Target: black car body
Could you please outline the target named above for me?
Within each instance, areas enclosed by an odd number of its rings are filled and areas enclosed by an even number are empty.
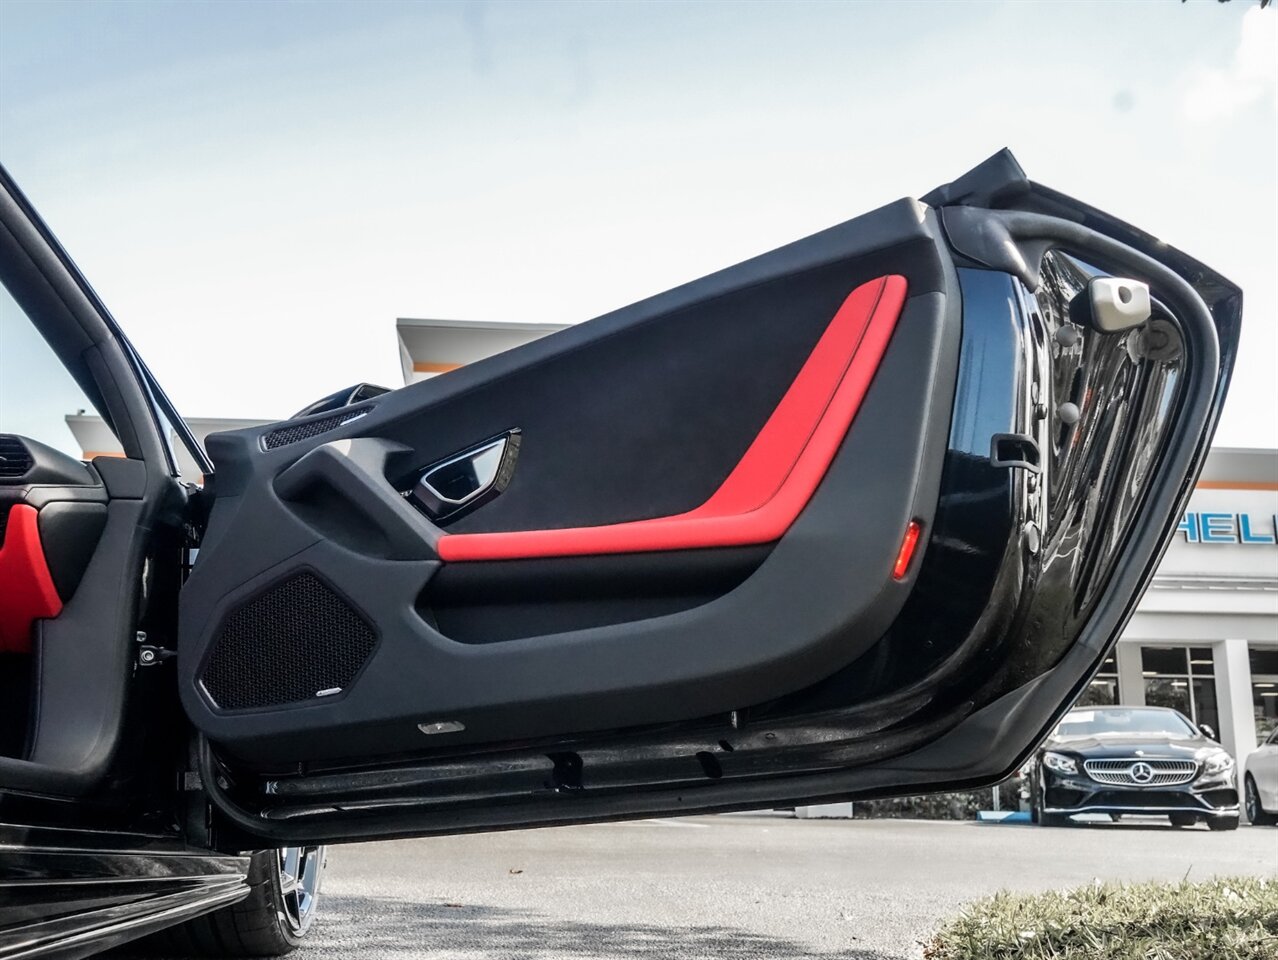
[[[1201,820],[1214,829],[1234,829],[1239,824],[1239,801],[1234,760],[1220,744],[1177,711],[1165,707],[1087,707],[1071,711],[1038,750],[1030,784],[1032,812],[1037,823],[1058,824],[1077,814],[1140,815],[1167,816],[1174,825],[1184,826]]]
[[[1239,336],[1241,291],[1204,265],[1111,216],[1032,182],[1005,151],[957,179],[687,285],[454,372],[394,391],[344,390],[285,422],[212,436],[202,451],[103,305],[11,180],[0,177],[0,279],[124,445],[126,457],[81,463],[10,436],[0,503],[8,519],[6,576],[30,585],[6,620],[1,670],[20,701],[0,764],[0,955],[81,954],[237,900],[272,912],[325,843],[778,806],[995,783],[1020,766],[1083,689],[1113,644],[1152,574],[1200,470],[1225,394]],[[176,477],[169,435],[187,444],[205,479]]]

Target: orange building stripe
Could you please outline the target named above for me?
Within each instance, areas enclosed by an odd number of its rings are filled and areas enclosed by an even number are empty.
[[[414,372],[423,373],[445,373],[457,369],[463,365],[459,363],[448,363],[426,362],[416,361],[413,365]]]

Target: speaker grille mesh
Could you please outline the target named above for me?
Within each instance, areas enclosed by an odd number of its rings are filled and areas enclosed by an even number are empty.
[[[294,575],[238,607],[227,617],[216,640],[201,681],[216,704],[223,709],[261,708],[312,699],[321,691],[347,688],[373,651],[377,638],[371,626],[345,601],[315,575],[307,572]]]

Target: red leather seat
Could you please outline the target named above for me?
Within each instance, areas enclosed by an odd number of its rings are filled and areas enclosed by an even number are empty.
[[[0,546],[0,653],[28,653],[31,648],[32,625],[36,619],[56,617],[61,610],[62,603],[48,569],[39,534],[36,509],[26,504],[18,504],[9,508],[3,542]]]

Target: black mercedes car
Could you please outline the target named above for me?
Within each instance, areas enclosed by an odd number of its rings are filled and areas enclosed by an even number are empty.
[[[1173,826],[1183,827],[1204,821],[1211,830],[1233,830],[1239,826],[1239,801],[1234,758],[1217,742],[1210,727],[1197,727],[1181,713],[1167,707],[1085,707],[1069,712],[1037,752],[1028,783],[1032,820],[1043,825],[1063,825],[1075,814],[1100,813],[1115,819],[1123,815],[1167,816]]]
[[[0,175],[3,377],[32,386],[0,415],[0,957],[79,956],[169,927],[185,948],[225,956],[287,952],[314,919],[324,844],[743,809],[975,787],[1017,770],[1085,688],[1130,616],[1186,506],[1224,400],[1239,337],[1241,291],[1192,257],[1096,209],[1030,180],[1006,150],[938,189],[898,201],[709,276],[458,370],[395,390],[343,389],[284,421],[216,434],[199,444],[114,319],[8,175]],[[125,455],[69,454],[24,427],[56,376],[76,385]]]

